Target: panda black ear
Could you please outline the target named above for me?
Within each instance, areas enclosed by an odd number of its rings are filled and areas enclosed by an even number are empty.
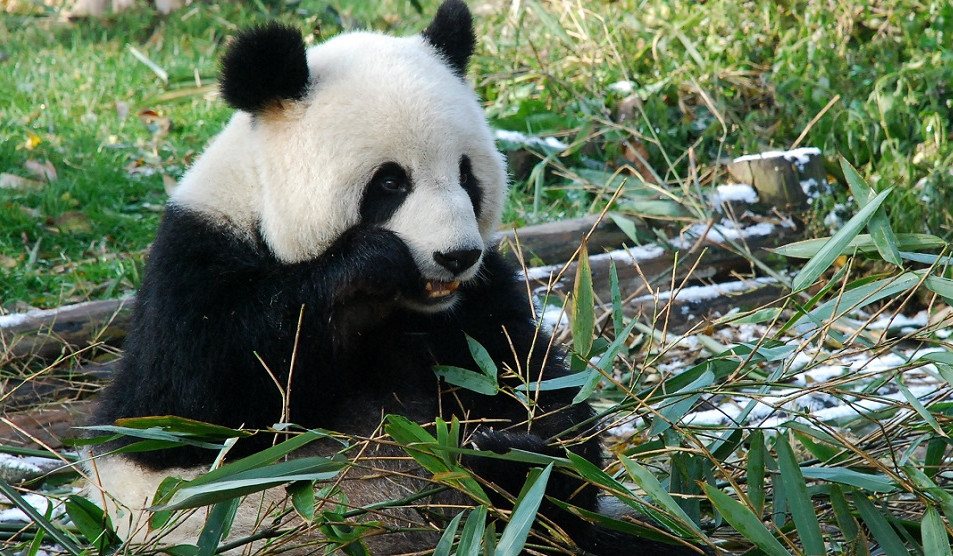
[[[421,33],[424,39],[443,55],[455,73],[462,77],[465,75],[468,62],[474,50],[476,40],[472,24],[472,17],[466,4],[461,0],[446,0],[439,8],[433,20],[427,28]]]
[[[309,83],[309,71],[306,58],[306,49],[300,31],[292,27],[273,22],[240,32],[223,57],[221,65],[220,88],[222,96],[234,108],[253,113],[257,113],[281,100],[301,100],[307,92]]]

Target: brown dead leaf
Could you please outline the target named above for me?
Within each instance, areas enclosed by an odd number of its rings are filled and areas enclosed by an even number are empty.
[[[25,257],[25,255],[20,255],[22,256],[16,258],[0,254],[0,268],[7,269],[11,269],[16,267]]]
[[[650,181],[653,175],[652,171],[648,168],[649,153],[642,141],[635,137],[631,137],[630,139],[624,142],[623,156],[631,165],[636,173],[644,179],[642,180]]]
[[[170,118],[162,116],[156,111],[149,109],[143,109],[138,113],[138,117],[147,127],[155,140],[160,140],[166,137],[172,128],[172,124]]]
[[[177,181],[173,178],[167,174],[163,173],[162,178],[163,183],[166,194],[171,196],[177,185]]]
[[[58,177],[56,169],[48,159],[41,162],[34,159],[31,159],[24,163],[24,168],[34,177],[49,182],[55,181]]]
[[[90,221],[87,215],[79,211],[67,211],[52,220],[52,224],[62,233],[89,233],[92,229]]]
[[[0,189],[34,190],[39,190],[42,186],[41,182],[12,174],[6,173],[0,173]]]
[[[620,102],[617,108],[616,115],[616,122],[623,123],[634,120],[636,113],[642,109],[643,103],[639,96],[634,94],[627,97]]]

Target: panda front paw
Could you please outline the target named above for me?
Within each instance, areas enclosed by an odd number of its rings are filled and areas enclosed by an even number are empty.
[[[466,454],[461,463],[479,477],[514,496],[519,493],[530,469],[535,466],[531,464]],[[523,451],[555,456],[562,454],[556,449],[547,445],[542,438],[534,434],[484,429],[476,432],[470,437],[469,448],[503,454],[515,449]]]
[[[402,296],[410,295],[418,289],[421,279],[420,274],[408,247],[394,232],[380,228],[359,226],[352,229],[342,236],[328,254],[331,259],[338,258],[336,272],[339,276],[341,289],[338,301],[349,299],[357,300],[392,301]]]

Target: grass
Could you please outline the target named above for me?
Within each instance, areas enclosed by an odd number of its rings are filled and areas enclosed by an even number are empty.
[[[809,227],[825,231],[824,216],[850,196],[835,161],[841,153],[879,190],[897,186],[888,214],[896,231],[952,235],[953,155],[948,139],[952,128],[953,52],[945,38],[953,32],[953,8],[943,2],[795,2],[780,8],[773,2],[642,3],[631,0],[582,6],[576,3],[532,0],[477,14],[480,45],[470,70],[495,127],[561,138],[572,146],[564,152],[537,152],[538,158],[520,155],[506,220],[522,225],[600,210],[613,191],[607,176],[620,170],[631,179],[618,208],[638,212],[646,211],[640,178],[627,171],[635,166],[651,187],[662,187],[688,205],[700,190],[727,180],[719,164],[727,157],[800,144],[821,147],[827,157],[835,190],[814,205]],[[0,296],[6,309],[114,297],[134,290],[140,278],[142,255],[155,229],[168,180],[177,178],[231,113],[213,94],[217,58],[227,37],[238,28],[276,17],[322,36],[361,26],[401,33],[416,31],[428,21],[408,1],[392,0],[379,6],[341,0],[331,2],[199,3],[165,18],[143,8],[100,20],[63,22],[53,10],[26,3],[0,19],[4,55],[0,84],[10,99],[0,111],[0,171],[31,178],[28,161],[51,162],[59,177],[32,190],[0,189]],[[638,100],[610,85],[628,80]],[[678,208],[662,204],[661,215],[685,215]],[[155,64],[165,79],[136,57],[134,50]],[[436,1],[424,4],[427,15]]]
[[[839,203],[857,213],[875,194],[893,188],[877,210],[869,209],[826,245],[800,246],[790,294],[756,311],[700,325],[684,334],[665,333],[669,309],[662,302],[644,325],[606,308],[579,303],[569,337],[580,361],[611,361],[610,381],[590,365],[584,382],[607,422],[623,432],[606,473],[564,460],[548,462],[604,486],[608,493],[688,538],[731,552],[948,555],[953,503],[948,491],[953,349],[946,338],[953,287],[945,256],[896,250],[896,233],[931,233],[948,242],[953,234],[953,151],[948,140],[953,129],[953,6],[943,2],[896,1],[706,2],[590,2],[528,0],[484,7],[476,20],[481,41],[470,71],[495,127],[563,140],[568,149],[517,153],[507,221],[523,224],[600,211],[615,190],[614,172],[629,178],[618,205],[620,211],[707,218],[700,194],[728,179],[720,163],[737,155],[798,144],[822,147],[833,191],[804,214],[809,231],[827,235],[824,218]],[[363,25],[399,33],[417,30],[428,20],[409,1],[392,0],[379,4],[339,1],[321,2],[196,3],[164,19],[143,8],[101,20],[66,22],[34,3],[0,18],[0,87],[11,99],[0,108],[0,171],[36,180],[32,188],[0,189],[0,298],[6,310],[117,296],[135,290],[169,180],[178,177],[230,114],[210,91],[223,42],[239,28],[273,16],[324,36]],[[35,552],[45,530],[68,535],[64,547],[108,546],[89,542],[102,533],[102,520],[74,498],[70,515],[82,531],[39,515],[25,531],[0,531],[17,548]],[[459,441],[451,426],[432,433],[392,420],[391,433],[422,439],[409,454],[433,466],[438,489],[465,484],[451,454]],[[515,543],[500,510],[484,507],[447,532],[447,548],[488,547],[495,531]],[[318,506],[313,522],[358,555],[361,530],[337,526],[342,517],[358,519],[369,509]],[[877,333],[874,321],[925,309],[929,324]],[[30,161],[50,162],[58,178],[43,183],[26,167]],[[733,419],[684,421],[686,412],[708,406]],[[837,155],[854,165],[867,185],[850,184]],[[848,241],[867,231],[866,255],[854,256]],[[858,412],[844,415],[817,404],[830,400]],[[538,490],[527,487],[523,508],[531,508]],[[592,299],[581,278],[574,299]],[[37,487],[58,494],[56,482]],[[613,343],[614,330],[628,341]]]

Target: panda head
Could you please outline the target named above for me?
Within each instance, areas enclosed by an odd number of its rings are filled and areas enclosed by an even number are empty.
[[[505,164],[495,145],[479,101],[463,77],[475,42],[470,13],[462,0],[446,0],[427,29],[417,36],[398,38],[363,32],[345,33],[307,50],[298,30],[276,24],[255,28],[237,36],[222,61],[221,90],[226,101],[240,111],[184,178],[173,199],[214,216],[246,233],[253,226],[279,261],[293,263],[319,257],[345,231],[360,224],[377,226],[393,231],[408,245],[426,286],[427,302],[415,308],[431,311],[450,307],[457,284],[474,278],[500,221],[506,186]]]

